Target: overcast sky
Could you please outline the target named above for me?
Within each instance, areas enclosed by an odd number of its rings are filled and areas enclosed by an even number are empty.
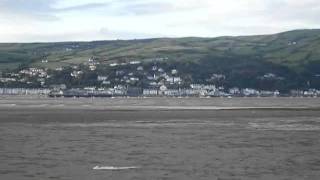
[[[189,36],[212,37],[227,35],[242,35],[267,34],[296,29],[320,28],[320,0],[0,0],[0,42],[7,42],[69,41],[74,40],[79,41],[121,39],[134,39],[160,37],[182,37]]]

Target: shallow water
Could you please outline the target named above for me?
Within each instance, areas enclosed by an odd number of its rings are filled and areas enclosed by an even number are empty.
[[[183,180],[192,179],[263,179],[267,180],[274,179],[318,179],[320,175],[320,119],[316,117],[242,118],[231,117],[223,120],[202,118],[187,119],[129,120],[124,121],[110,120],[90,123],[54,122],[36,123],[6,122],[0,123],[0,179],[8,180],[61,179],[117,179],[122,180],[131,179],[144,180],[157,179],[179,179]],[[106,169],[102,170],[93,170],[95,166],[102,167],[118,167],[117,170]],[[124,168],[120,167],[140,167],[138,168]]]

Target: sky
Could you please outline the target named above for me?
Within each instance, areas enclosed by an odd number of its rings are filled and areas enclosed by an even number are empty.
[[[0,0],[0,42],[44,42],[77,41],[154,38],[161,37],[209,37],[265,34],[269,34],[298,29],[315,29],[320,28],[320,0]]]

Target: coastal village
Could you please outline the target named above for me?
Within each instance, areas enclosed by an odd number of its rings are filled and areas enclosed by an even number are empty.
[[[213,74],[207,78],[207,83],[199,83],[190,81],[186,75],[181,73],[175,68],[162,67],[156,63],[167,59],[161,58],[152,59],[153,63],[145,64],[140,61],[114,62],[107,64],[101,64],[92,57],[86,62],[80,65],[75,65],[71,67],[59,67],[54,69],[40,68],[34,67],[21,69],[17,72],[3,73],[0,74],[0,95],[39,95],[54,97],[127,97],[221,97],[276,97],[280,96],[307,97],[320,97],[320,90],[315,89],[291,90],[287,93],[282,93],[278,90],[262,90],[251,88],[242,88],[236,87],[226,88],[218,83],[225,79],[227,75],[221,74]],[[272,73],[269,73],[257,78],[263,80],[268,79],[281,80],[284,78]],[[78,86],[73,84],[69,85],[62,82],[64,78],[72,82],[79,82]],[[60,84],[55,76],[61,76],[62,80]],[[48,60],[42,60],[42,63],[48,63]]]

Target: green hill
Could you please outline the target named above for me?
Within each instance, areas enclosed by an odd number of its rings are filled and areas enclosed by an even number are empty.
[[[134,40],[103,41],[87,42],[70,42],[48,43],[4,43],[0,44],[0,69],[13,69],[22,66],[38,66],[52,68],[71,65],[86,62],[89,58],[94,56],[99,62],[104,63],[118,61],[127,61],[134,60],[147,61],[151,58],[165,58],[169,61],[188,62],[199,62],[199,60],[210,57],[219,57],[220,59],[224,57],[246,57],[287,67],[296,71],[301,71],[305,65],[320,61],[320,30],[298,30],[271,35],[249,36],[229,37],[207,38],[198,38],[194,37],[184,38],[164,38],[156,39]],[[47,59],[49,63],[41,63],[42,59]]]

